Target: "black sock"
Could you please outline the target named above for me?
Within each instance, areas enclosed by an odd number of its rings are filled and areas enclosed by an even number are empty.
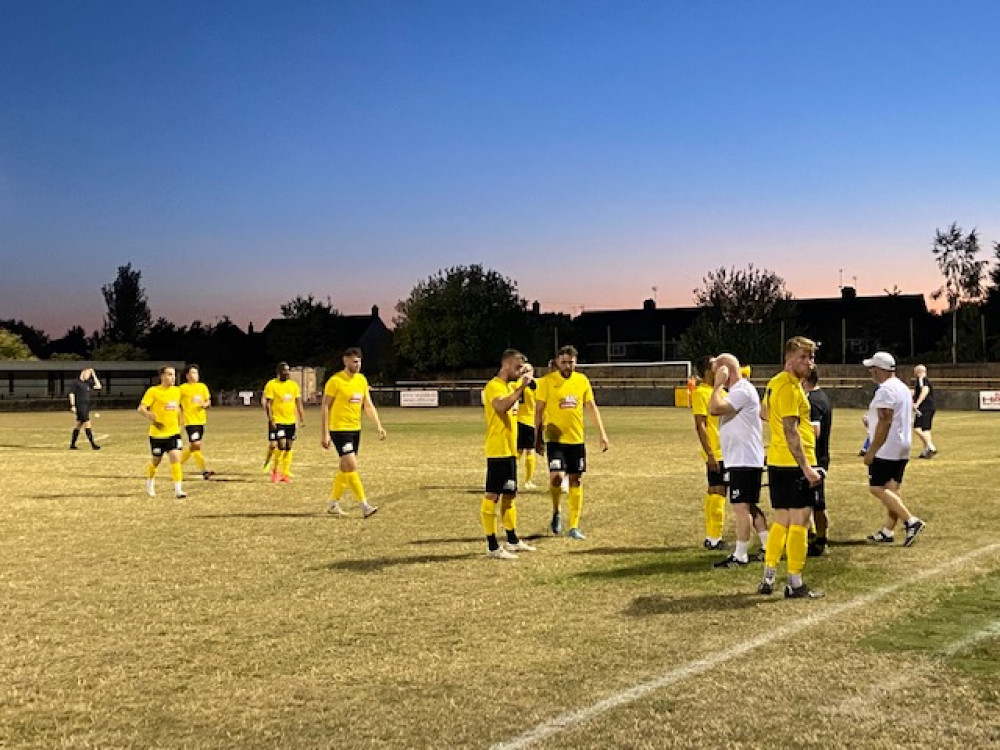
[[[496,535],[491,534],[487,536],[488,548],[491,552],[499,549],[499,544]]]
[[[79,435],[80,430],[77,428],[72,431],[71,446],[75,446]]]
[[[85,428],[85,433],[89,441],[93,446],[94,443],[94,439],[93,435],[92,430],[91,428]]]
[[[519,540],[518,536],[515,530],[511,529],[506,531],[507,539],[507,543],[514,545],[518,544]]]

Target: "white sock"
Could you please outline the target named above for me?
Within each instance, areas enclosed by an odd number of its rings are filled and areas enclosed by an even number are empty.
[[[798,588],[802,586],[802,579],[801,574],[788,574],[788,584],[793,588]]]
[[[748,548],[749,542],[745,541],[737,540],[734,553],[734,557],[741,562],[748,562]]]
[[[175,494],[183,494],[182,482],[175,482],[174,484]]]
[[[891,530],[885,527],[883,527],[882,532],[883,535],[890,537],[894,536],[894,532]]]
[[[767,530],[757,532],[760,540],[761,548],[766,548],[768,539],[769,531]]]

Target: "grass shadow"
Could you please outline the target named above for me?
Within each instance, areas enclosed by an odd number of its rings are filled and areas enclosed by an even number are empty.
[[[715,612],[749,609],[764,604],[780,601],[773,597],[766,597],[750,592],[738,592],[740,593],[698,595],[680,598],[673,598],[661,595],[649,595],[635,598],[624,611],[625,615],[632,617],[643,617],[661,615]]]
[[[845,547],[860,546],[865,547],[870,546],[875,547],[875,543],[870,542],[865,539],[851,539],[847,540],[828,540],[827,545],[829,547]]]
[[[365,559],[354,559],[335,562],[324,565],[320,569],[361,573],[376,572],[389,568],[412,565],[451,562],[482,557],[481,553],[474,553],[470,552],[461,554],[431,555],[420,555],[408,557],[388,557]]]
[[[598,580],[610,580],[689,573],[706,573],[711,571],[715,559],[703,558],[683,557],[685,558],[670,558],[653,560],[645,563],[616,568],[592,571],[584,571],[576,574],[575,578]]]
[[[101,493],[95,497],[89,497],[80,493],[46,493],[44,494],[25,495],[24,498],[30,500],[81,500],[104,499],[123,499],[136,498],[140,497],[145,498],[144,493],[123,493],[115,494]]]
[[[618,555],[639,554],[658,554],[672,552],[690,552],[694,550],[691,546],[658,547],[648,546],[650,547],[601,547],[589,549],[573,550],[568,554],[577,555],[610,556]]]
[[[216,520],[223,519],[241,518],[250,519],[262,519],[273,518],[277,519],[292,518],[334,518],[323,512],[312,511],[310,512],[282,512],[245,512],[225,514],[196,514],[191,517],[195,518]]]

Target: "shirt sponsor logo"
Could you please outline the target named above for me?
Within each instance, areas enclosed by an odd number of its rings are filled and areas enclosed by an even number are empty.
[[[178,408],[178,402],[174,401],[167,401],[164,408],[168,411],[176,411]]]
[[[563,398],[562,398],[559,405],[561,409],[575,409],[578,404],[578,398],[574,395],[569,395]]]
[[[352,394],[349,400],[351,404],[359,404],[363,402],[363,394],[357,392]]]

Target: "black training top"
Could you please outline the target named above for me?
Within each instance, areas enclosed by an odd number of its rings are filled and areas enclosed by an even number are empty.
[[[73,393],[75,396],[75,404],[78,409],[83,408],[87,408],[89,404],[90,395],[93,389],[91,380],[83,381],[78,378],[69,386],[68,393]]]
[[[821,389],[814,389],[806,394],[811,407],[810,422],[820,422],[820,431],[816,441],[816,456],[818,462],[829,461],[830,432],[832,425],[832,405],[826,393]]]
[[[935,409],[934,398],[934,388],[929,380],[926,376],[915,379],[914,384],[914,390],[913,399],[915,404],[924,385],[928,386],[928,392],[927,396],[921,403],[919,407],[921,411],[931,411]]]

